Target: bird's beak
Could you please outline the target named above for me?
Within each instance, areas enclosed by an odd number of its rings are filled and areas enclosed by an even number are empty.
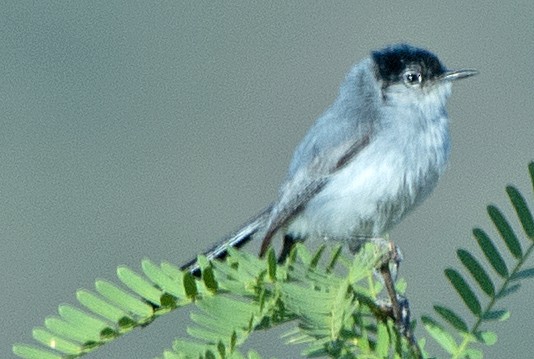
[[[465,78],[473,76],[479,73],[477,70],[473,69],[463,69],[459,70],[450,70],[446,72],[441,76],[441,80],[446,81],[451,81]]]

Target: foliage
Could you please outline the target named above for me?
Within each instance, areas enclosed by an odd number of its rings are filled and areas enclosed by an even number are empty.
[[[264,260],[248,253],[232,250],[225,261],[210,262],[200,256],[202,278],[196,278],[168,263],[157,265],[147,259],[142,261],[143,276],[122,265],[116,273],[126,289],[104,280],[96,281],[96,293],[83,289],[76,293],[83,310],[70,305],[60,305],[58,317],[46,318],[44,327],[34,328],[33,337],[49,349],[17,343],[13,349],[19,357],[53,359],[79,357],[139,327],[148,325],[159,316],[185,306],[194,306],[191,316],[194,325],[188,328],[189,338],[175,340],[171,349],[164,351],[160,358],[240,358],[259,359],[260,355],[253,351],[241,353],[242,345],[254,330],[265,330],[290,321],[296,324],[295,329],[287,335],[287,342],[305,344],[303,355],[307,357],[356,358],[390,358],[431,357],[424,349],[425,338],[420,339],[418,351],[403,337],[380,305],[382,283],[375,280],[374,269],[383,261],[388,249],[383,246],[368,244],[352,259],[338,248],[321,248],[312,255],[301,244],[296,247],[285,264],[278,264],[271,250]],[[484,256],[484,261],[465,249],[458,249],[457,254],[467,276],[457,269],[447,267],[445,275],[468,309],[471,317],[461,316],[447,306],[435,305],[434,309],[441,322],[429,316],[422,316],[422,322],[427,332],[452,358],[481,358],[483,345],[494,345],[497,335],[483,328],[487,322],[507,320],[509,312],[498,304],[501,299],[517,292],[523,280],[534,277],[534,268],[524,268],[534,248],[534,219],[525,199],[515,187],[508,186],[506,190],[523,230],[520,236],[504,215],[496,206],[488,206],[488,213],[512,259],[507,261],[500,249],[484,230],[476,228],[473,234]],[[534,186],[534,163],[530,163],[529,172]],[[399,280],[397,290],[406,284]],[[487,273],[490,267],[496,274]]]
[[[526,262],[534,249],[534,219],[525,199],[519,191],[513,186],[507,186],[506,191],[524,232],[520,235],[526,239],[522,241],[504,214],[495,205],[488,205],[487,210],[488,214],[496,229],[504,246],[512,259],[508,261],[504,260],[505,251],[500,249],[483,229],[475,228],[473,234],[484,256],[485,263],[465,249],[457,249],[457,255],[464,268],[470,277],[470,282],[478,286],[478,290],[456,269],[448,267],[445,271],[446,276],[472,315],[472,318],[463,318],[451,309],[441,305],[435,305],[433,310],[449,325],[448,329],[434,319],[429,316],[423,316],[422,321],[427,331],[452,358],[468,358],[475,359],[484,357],[482,351],[472,344],[493,345],[497,340],[496,333],[483,329],[484,325],[489,322],[507,320],[510,315],[509,311],[502,307],[497,306],[500,300],[518,291],[523,280],[534,277],[534,267],[525,268]],[[529,171],[533,187],[534,187],[534,162],[530,162]],[[494,270],[497,279],[493,279],[487,268]],[[523,242],[526,242],[525,248],[521,247]]]

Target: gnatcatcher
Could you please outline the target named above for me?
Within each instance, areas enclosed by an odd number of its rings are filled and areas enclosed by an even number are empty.
[[[283,238],[282,259],[287,255],[294,241],[313,239],[343,241],[354,251],[364,240],[382,237],[411,210],[428,196],[435,187],[446,166],[449,157],[450,147],[446,101],[450,94],[452,81],[478,74],[474,69],[449,70],[429,51],[406,44],[398,44],[376,51],[353,67],[342,84],[337,99],[315,123],[295,151],[286,180],[281,187],[278,199],[234,233],[205,254],[209,259],[222,258],[229,247],[239,247],[254,238],[262,239],[260,255],[264,255],[274,236]],[[196,274],[200,271],[194,259],[181,268]]]

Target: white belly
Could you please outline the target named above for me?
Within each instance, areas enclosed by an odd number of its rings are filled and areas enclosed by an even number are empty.
[[[401,151],[388,147],[387,138],[381,142],[377,141],[362,151],[355,160],[333,175],[327,185],[309,201],[303,210],[287,225],[287,232],[297,238],[304,239],[310,237],[335,240],[348,241],[364,237],[380,237],[403,218],[406,213],[424,199],[433,190],[444,167],[449,150],[442,145],[434,143],[428,148],[405,148]],[[414,156],[412,151],[417,151],[418,155]]]

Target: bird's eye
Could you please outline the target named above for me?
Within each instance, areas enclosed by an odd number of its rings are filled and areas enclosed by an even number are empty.
[[[421,73],[417,71],[406,71],[403,76],[404,82],[406,85],[413,86],[421,84],[423,79]]]

